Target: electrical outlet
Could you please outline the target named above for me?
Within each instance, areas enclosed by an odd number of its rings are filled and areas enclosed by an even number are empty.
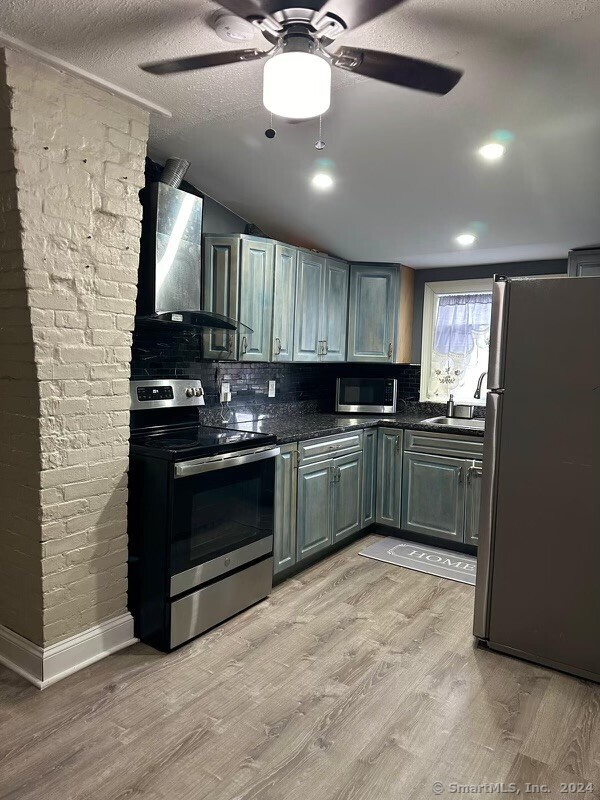
[[[276,395],[276,381],[274,380],[269,380],[268,383],[268,397],[273,399]]]
[[[229,402],[231,399],[230,382],[222,382],[220,388],[220,402]]]

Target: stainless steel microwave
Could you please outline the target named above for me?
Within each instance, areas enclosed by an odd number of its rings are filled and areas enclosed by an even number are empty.
[[[389,378],[338,378],[336,390],[336,412],[391,414],[396,412],[397,386],[397,380]]]

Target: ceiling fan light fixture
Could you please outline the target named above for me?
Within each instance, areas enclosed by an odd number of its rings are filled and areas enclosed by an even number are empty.
[[[276,115],[290,119],[307,119],[321,115],[329,109],[331,96],[331,67],[329,62],[321,56],[313,53],[292,51],[276,54],[265,62],[263,76],[263,103],[267,110]]]

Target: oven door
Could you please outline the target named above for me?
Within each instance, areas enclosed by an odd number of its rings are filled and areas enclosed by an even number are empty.
[[[396,379],[371,378],[338,378],[337,382],[336,405],[336,411],[354,413],[395,413],[397,385]]]
[[[280,452],[279,448],[270,446],[251,451],[232,453],[220,457],[199,459],[176,464],[174,468],[170,572],[171,576],[170,595],[175,596],[264,556],[271,555],[273,548],[275,457]]]

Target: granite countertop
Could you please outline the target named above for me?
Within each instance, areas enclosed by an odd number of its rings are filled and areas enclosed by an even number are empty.
[[[305,440],[369,427],[382,426],[403,429],[423,430],[432,432],[479,437],[483,437],[485,431],[478,429],[467,429],[427,423],[423,423],[424,414],[417,415],[409,413],[386,416],[351,416],[339,414],[317,413],[274,415],[266,413],[245,413],[237,415],[238,419],[232,419],[225,427],[233,429],[276,435],[278,444]]]

